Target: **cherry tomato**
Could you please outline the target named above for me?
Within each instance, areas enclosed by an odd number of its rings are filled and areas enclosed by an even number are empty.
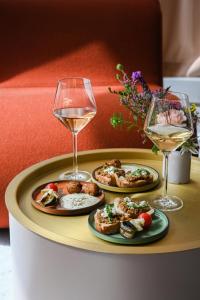
[[[53,183],[49,183],[46,187],[47,189],[51,189],[55,191],[56,193],[58,190],[58,189],[57,185]]]
[[[142,213],[137,217],[139,218],[143,218],[144,220],[144,226],[142,227],[147,228],[151,225],[152,222],[152,218],[150,214],[146,213]]]

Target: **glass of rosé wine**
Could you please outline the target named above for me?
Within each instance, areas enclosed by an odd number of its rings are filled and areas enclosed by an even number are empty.
[[[77,138],[78,134],[94,117],[96,113],[96,105],[90,80],[85,78],[65,78],[58,81],[54,102],[53,113],[56,118],[69,130],[71,131],[73,140],[73,170],[67,171],[59,176],[60,179],[71,180],[77,180],[86,181],[90,179],[91,175],[87,172],[78,170],[77,155]]]
[[[164,184],[163,195],[153,200],[153,206],[164,211],[172,211],[176,210],[181,209],[183,205],[183,201],[176,196],[169,195],[167,190],[168,184],[168,157],[171,151],[175,150],[179,147],[193,135],[193,124],[190,110],[190,106],[188,97],[186,94],[175,92],[170,91],[161,99],[155,96],[153,96],[145,121],[144,128],[145,133],[148,137],[157,147],[157,148],[163,152],[165,161],[164,180]]]

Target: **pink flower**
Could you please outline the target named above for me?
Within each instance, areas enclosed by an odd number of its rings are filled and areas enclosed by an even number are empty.
[[[168,124],[175,125],[179,125],[183,123],[187,119],[183,111],[181,110],[171,109],[169,110],[164,112],[157,115],[157,123],[165,125]]]

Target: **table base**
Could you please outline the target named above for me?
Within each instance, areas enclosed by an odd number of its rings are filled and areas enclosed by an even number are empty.
[[[200,249],[185,252],[162,254],[142,255],[134,254],[132,255],[100,253],[92,251],[87,251],[56,243],[40,236],[28,230],[10,216],[10,227],[14,274],[14,295],[13,299],[28,300],[39,300],[44,299],[53,300],[57,299],[62,300],[70,299],[71,300],[132,300],[136,299],[143,300],[165,300],[174,299],[179,300],[200,299],[199,278],[199,270],[198,266],[200,259]]]

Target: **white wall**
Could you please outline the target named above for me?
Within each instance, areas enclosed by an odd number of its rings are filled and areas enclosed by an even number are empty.
[[[171,86],[171,90],[174,91],[184,92],[184,93],[188,94],[190,102],[191,103],[196,103],[199,107],[200,105],[200,77],[164,77],[163,79],[163,83],[164,87],[166,87]]]

